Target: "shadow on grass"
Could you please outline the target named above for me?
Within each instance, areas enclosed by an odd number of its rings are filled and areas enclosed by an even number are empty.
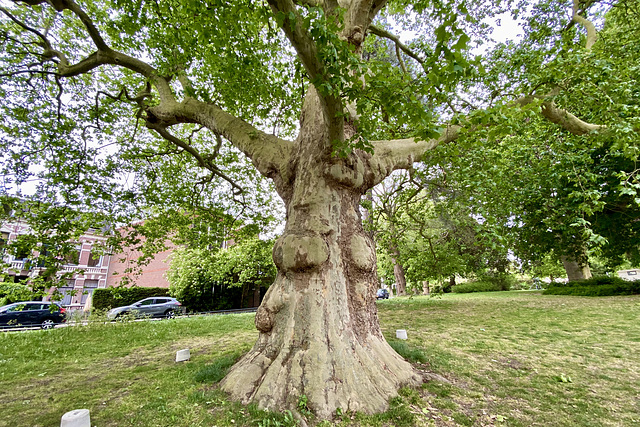
[[[216,383],[222,380],[229,370],[239,359],[244,354],[241,352],[235,352],[230,354],[226,354],[216,359],[213,363],[205,365],[205,366],[195,373],[194,378],[196,382],[205,383]]]
[[[428,357],[418,348],[409,345],[406,341],[394,339],[386,340],[392,348],[400,355],[406,360],[412,363],[428,363]]]

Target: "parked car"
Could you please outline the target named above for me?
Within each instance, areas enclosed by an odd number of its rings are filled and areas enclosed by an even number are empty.
[[[183,310],[182,304],[177,299],[169,297],[149,297],[130,305],[114,308],[107,313],[107,318],[111,320],[117,319],[118,317],[129,314],[138,317],[156,317],[173,318],[177,313],[181,313]]]
[[[26,326],[32,326],[37,325],[44,329],[51,329],[57,324],[62,323],[66,321],[66,310],[55,303],[40,301],[28,301],[24,302],[19,302],[0,307],[0,328],[2,329]]]
[[[376,299],[388,299],[389,297],[389,293],[387,289],[378,289],[376,295]]]

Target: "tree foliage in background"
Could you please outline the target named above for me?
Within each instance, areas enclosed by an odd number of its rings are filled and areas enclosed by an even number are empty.
[[[531,16],[522,10],[526,24],[522,40],[498,46],[485,61],[485,70],[493,77],[483,83],[475,102],[485,105],[488,97],[491,107],[472,112],[471,119],[480,129],[455,146],[442,147],[442,164],[447,165],[450,181],[467,193],[469,204],[474,213],[510,237],[510,245],[528,268],[536,269],[549,253],[586,267],[590,256],[599,255],[612,266],[619,265],[625,259],[637,259],[639,243],[637,227],[639,208],[637,171],[640,94],[637,89],[637,80],[640,73],[640,47],[637,35],[638,2],[626,1],[611,9],[594,3],[574,2],[571,17],[561,2],[543,2],[533,7]],[[568,110],[588,121],[596,119],[607,125],[595,131],[563,132],[553,124],[576,119]],[[529,94],[512,102],[536,101],[519,110],[502,101],[502,94],[509,92]],[[585,23],[581,14],[591,6],[594,13],[593,22]],[[565,114],[554,116],[555,105],[566,107]]]
[[[259,298],[261,290],[268,288],[275,279],[276,271],[272,258],[273,241],[264,241],[257,238],[247,238],[226,249],[184,247],[176,249],[171,256],[171,264],[167,276],[170,286],[171,295],[181,301],[189,311],[205,311],[221,309],[244,308],[247,300],[257,292]]]
[[[438,167],[430,170],[417,170],[411,175],[395,175],[375,189],[372,206],[372,227],[375,234],[380,262],[381,276],[392,283],[398,281],[396,274],[401,270],[414,292],[423,292],[423,281],[431,281],[449,289],[445,282],[455,283],[455,277],[472,277],[490,280],[508,274],[509,265],[506,242],[474,217],[465,200],[448,184]]]

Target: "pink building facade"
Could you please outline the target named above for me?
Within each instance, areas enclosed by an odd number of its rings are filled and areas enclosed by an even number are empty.
[[[152,287],[169,288],[169,283],[166,277],[166,273],[169,268],[169,257],[174,249],[170,249],[157,253],[149,263],[141,266],[137,266],[136,262],[141,255],[141,253],[135,250],[127,248],[124,252],[112,255],[106,285],[108,286],[118,286],[125,278],[127,283],[142,287]]]
[[[89,229],[76,243],[77,253],[69,257],[61,267],[60,274],[71,273],[71,278],[66,279],[66,284],[57,289],[64,296],[60,304],[72,310],[84,308],[96,288],[106,288],[112,255],[102,253],[107,238]],[[31,253],[12,255],[3,250],[2,257],[3,261],[7,266],[6,273],[15,277],[16,281],[35,277],[44,269],[35,265],[30,261],[33,257]],[[28,234],[31,230],[27,224],[19,220],[3,223],[0,227],[1,238],[3,244],[13,241],[20,235]],[[50,300],[54,292],[52,288],[45,299]]]

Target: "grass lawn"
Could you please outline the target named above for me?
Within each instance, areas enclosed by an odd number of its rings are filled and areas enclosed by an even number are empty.
[[[501,292],[495,293],[445,295],[441,298],[398,298],[378,303],[382,329],[390,342],[415,362],[431,379],[419,390],[402,389],[387,413],[370,416],[359,414],[340,414],[334,424],[343,426],[486,425],[525,426],[640,426],[640,296],[595,298],[540,295],[536,292]],[[276,414],[230,402],[214,386],[237,356],[251,347],[257,336],[251,314],[176,319],[171,321],[98,324],[45,331],[0,333],[0,426],[59,426],[63,413],[84,407],[91,411],[92,426],[296,426],[296,421],[290,413]],[[179,364],[174,363],[176,350],[191,348],[191,361]],[[407,342],[394,339],[396,329],[408,330]]]

